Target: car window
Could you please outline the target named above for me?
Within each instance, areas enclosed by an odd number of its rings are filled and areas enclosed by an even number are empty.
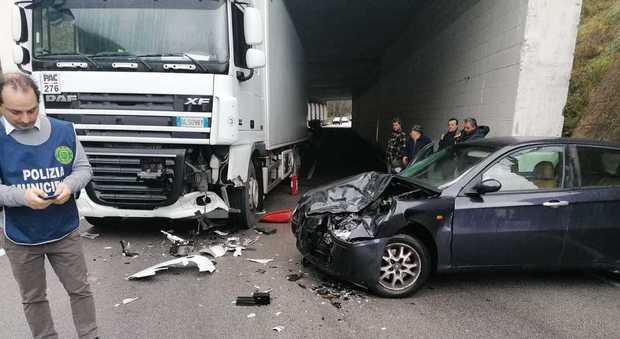
[[[577,150],[579,166],[579,182],[581,187],[593,187],[616,186],[620,186],[620,150],[608,148],[599,147],[577,146]]]
[[[541,146],[518,151],[505,156],[498,162],[491,166],[483,175],[483,180],[492,179],[498,180],[502,186],[499,192],[504,192],[530,190],[541,190],[558,189],[563,187],[564,159],[564,146]]]

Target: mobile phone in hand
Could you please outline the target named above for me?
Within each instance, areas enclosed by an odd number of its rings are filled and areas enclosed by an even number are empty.
[[[52,195],[51,195],[41,198],[44,200],[54,200],[59,196],[56,194]]]

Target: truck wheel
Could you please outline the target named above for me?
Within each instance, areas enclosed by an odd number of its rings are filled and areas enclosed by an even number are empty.
[[[258,218],[256,212],[262,209],[263,199],[263,194],[262,181],[258,175],[257,177],[257,170],[253,164],[250,164],[248,172],[248,179],[244,187],[234,188],[229,198],[231,206],[240,210],[240,213],[235,213],[231,214],[231,221],[242,228],[248,228],[256,224]]]
[[[119,225],[122,220],[121,218],[113,217],[102,218],[94,217],[85,217],[85,220],[90,224],[95,227],[100,228],[108,228],[113,227]]]
[[[430,275],[432,262],[427,248],[424,243],[413,237],[401,234],[391,238],[386,245],[382,257],[379,278],[374,287],[371,288],[374,292],[383,297],[396,298],[404,297],[412,294],[422,287]]]

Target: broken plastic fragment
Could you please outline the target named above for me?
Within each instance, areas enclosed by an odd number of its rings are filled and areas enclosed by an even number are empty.
[[[0,248],[0,257],[4,256],[5,254],[6,256],[6,251],[2,248]]]
[[[101,235],[97,233],[82,232],[81,234],[80,232],[80,236],[86,238],[93,240],[99,237]]]
[[[180,244],[185,245],[189,243],[188,241],[184,239],[174,235],[165,231],[161,230],[161,234],[162,232],[166,236],[168,240],[176,244]]]
[[[139,297],[136,297],[132,298],[126,298],[122,300],[122,304],[125,305],[133,302],[139,299]]]
[[[199,272],[203,272],[207,271],[211,273],[215,271],[215,266],[212,261],[205,257],[201,256],[188,256],[167,261],[154,266],[148,268],[136,273],[128,277],[129,280],[138,279],[153,276],[159,271],[166,270],[171,267],[187,267],[191,263],[195,264],[198,268]]]
[[[253,318],[257,315],[255,313],[251,313],[247,315],[247,318]]]
[[[224,256],[226,252],[226,248],[224,246],[220,245],[214,245],[212,246],[207,247],[209,248],[204,248],[199,251],[199,253],[203,254],[207,254],[212,256],[216,258]]]
[[[277,326],[275,327],[271,330],[278,332],[282,332],[285,328],[284,326]]]
[[[229,233],[228,232],[224,232],[219,230],[215,230],[214,232],[215,234],[223,237],[229,235]]]
[[[249,261],[261,264],[266,264],[271,262],[275,260],[273,259],[246,259]]]
[[[270,295],[270,291],[261,292],[257,291],[252,294],[252,296],[239,296],[234,303],[238,306],[252,306],[269,305],[271,301]]]
[[[124,240],[120,240],[120,242],[122,250],[122,255],[126,257],[135,257],[139,255],[139,254],[135,252],[131,252],[130,249],[131,246],[129,242],[125,242]]]
[[[244,248],[240,247],[236,247],[233,254],[234,257],[237,257],[242,255],[242,249]]]

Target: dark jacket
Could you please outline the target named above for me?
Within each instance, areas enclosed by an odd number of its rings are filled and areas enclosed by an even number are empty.
[[[490,129],[488,126],[479,126],[473,132],[469,134],[464,131],[461,131],[461,134],[459,138],[457,138],[457,143],[482,139],[489,133]]]
[[[392,164],[394,162],[400,162],[402,155],[402,151],[406,146],[406,141],[407,137],[405,133],[401,131],[396,133],[394,131],[391,136],[391,137],[388,141],[386,149],[386,159],[388,164]]]
[[[453,132],[447,132],[443,135],[442,136],[439,142],[439,149],[441,149],[446,148],[455,144],[456,142],[456,135],[457,131]]]
[[[408,158],[408,162],[410,162],[414,159],[418,152],[428,144],[432,143],[431,139],[425,136],[426,135],[421,135],[419,139],[416,141],[410,138],[409,137],[406,143],[406,146],[403,151],[403,156],[406,156]]]

